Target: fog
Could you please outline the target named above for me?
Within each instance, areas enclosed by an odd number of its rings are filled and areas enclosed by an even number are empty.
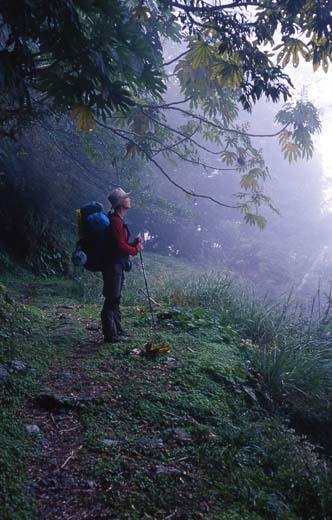
[[[133,208],[128,215],[128,222],[133,233],[142,232],[146,238],[145,250],[186,259],[208,270],[227,270],[256,293],[273,298],[290,291],[299,299],[306,299],[314,294],[320,286],[321,295],[329,288],[332,265],[331,230],[331,161],[328,146],[331,121],[328,100],[329,84],[326,76],[321,73],[314,76],[307,67],[291,73],[299,76],[293,81],[300,86],[300,91],[294,91],[294,99],[304,96],[321,110],[323,130],[315,142],[316,151],[309,161],[300,159],[291,164],[283,157],[277,137],[252,138],[252,145],[261,152],[270,174],[264,183],[264,193],[270,196],[279,213],[273,212],[267,207],[258,208],[268,221],[263,230],[250,226],[243,221],[243,215],[238,210],[224,207],[199,197],[188,196],[169,182],[156,166],[135,155],[128,155],[128,145],[119,138],[107,132],[90,132],[87,136],[77,132],[74,123],[65,117],[60,121],[55,121],[47,115],[24,132],[17,143],[7,143],[3,148],[1,159],[2,182],[5,187],[0,193],[3,214],[8,212],[6,228],[2,230],[1,241],[16,255],[26,259],[32,256],[42,237],[58,237],[56,248],[61,246],[63,225],[67,229],[66,238],[73,247],[76,231],[75,208],[90,200],[100,200],[108,210],[107,196],[112,186],[122,185],[126,190],[132,190]],[[208,164],[209,168],[183,160],[177,156],[158,154],[154,157],[171,178],[189,191],[213,197],[227,204],[234,204],[234,194],[239,192],[240,173],[218,160],[220,144],[211,142],[207,146],[201,136],[195,136],[196,141],[214,151],[214,156],[199,148],[196,162]],[[274,122],[274,117],[282,105],[261,101],[254,106],[251,114],[239,108],[238,122],[242,125],[248,122],[247,130],[254,134],[273,134],[281,127]],[[176,80],[172,76],[173,64],[167,68],[170,75],[166,100],[175,102],[181,98]],[[181,112],[169,111],[165,122],[173,127],[181,125],[186,120]],[[167,45],[165,56],[169,61],[181,51],[182,47]]]
[[[304,97],[315,104],[320,111],[323,132],[315,139],[315,152],[311,159],[290,163],[283,157],[277,137],[269,137],[252,139],[254,146],[261,148],[270,176],[264,183],[264,191],[270,196],[280,213],[265,210],[267,225],[263,231],[246,225],[236,210],[224,209],[200,199],[187,200],[170,185],[158,176],[156,187],[161,194],[190,210],[190,217],[178,226],[163,227],[163,232],[150,224],[147,228],[152,237],[148,248],[158,250],[166,238],[169,252],[207,265],[209,269],[227,268],[238,275],[256,292],[275,296],[292,290],[295,296],[303,300],[311,296],[320,288],[322,293],[329,290],[332,265],[331,234],[331,171],[332,161],[329,156],[328,144],[331,127],[331,108],[328,101],[331,80],[324,72],[314,73],[305,63],[297,70],[291,72],[294,82],[301,90],[294,90],[293,100]],[[178,161],[175,167],[163,160],[163,166],[183,185],[201,193],[213,195],[220,200],[229,201],[238,188],[236,174],[232,172],[204,171],[199,167]],[[239,122],[249,122],[249,132],[256,134],[270,134],[280,129],[273,119],[282,105],[261,101],[255,105],[251,115],[240,109]],[[175,79],[168,90],[168,101],[180,99]],[[214,162],[205,152],[201,152],[202,162]],[[167,59],[173,58],[181,49],[166,52]],[[166,242],[162,248],[166,251]]]
[[[0,518],[169,520],[332,519],[332,236],[332,130],[331,73],[322,73],[332,65],[332,0],[211,0],[11,1],[0,2],[0,295]]]

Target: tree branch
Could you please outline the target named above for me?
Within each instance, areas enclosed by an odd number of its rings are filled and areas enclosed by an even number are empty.
[[[217,155],[219,156],[221,152],[219,151],[217,152],[209,149],[199,143],[195,140],[190,137],[189,135],[184,133],[179,130],[173,128],[161,122],[149,115],[148,116],[149,118],[157,124],[162,127],[176,134],[186,138],[189,141],[199,148],[213,155]]]
[[[200,161],[197,161],[193,159],[188,158],[184,156],[179,152],[177,150],[171,149],[170,152],[176,155],[182,160],[186,162],[188,162],[195,165],[201,166],[208,169],[220,171],[239,171],[239,169],[235,168],[221,168],[209,165],[206,164]],[[158,154],[160,152],[158,152],[154,154],[154,156]]]
[[[143,109],[146,108],[152,109],[155,108],[161,109],[172,110],[180,112],[187,116],[192,117],[190,118],[196,119],[203,123],[207,124],[222,131],[244,136],[247,137],[261,138],[266,137],[276,137],[282,133],[289,125],[289,123],[282,128],[278,132],[271,134],[256,134],[248,133],[243,131],[221,126],[203,117],[185,110],[178,107],[172,106],[171,104],[159,105],[153,106],[155,105],[149,105],[140,105]],[[147,114],[144,114],[148,117],[151,117]]]
[[[154,108],[154,107],[158,109],[169,108],[173,107],[175,105],[179,105],[184,104],[191,100],[193,96],[190,96],[184,99],[185,100],[171,102],[169,103],[165,103],[161,105],[142,105],[135,103],[134,104],[141,107],[149,106],[149,108]]]
[[[182,53],[175,58],[174,58],[171,60],[162,64],[163,67],[165,67],[177,61],[177,60],[181,58],[190,52],[190,49],[188,49]]]
[[[184,156],[177,150],[175,150],[175,147],[188,139],[185,138],[181,140],[180,140],[172,145],[163,148],[158,150],[159,149],[153,149],[150,151],[155,152],[153,156],[155,156],[166,151],[168,151],[176,155],[182,160],[186,162],[188,162],[195,165],[201,166],[207,169],[215,170],[220,171],[239,171],[239,169],[237,168],[220,168],[216,166],[212,166],[207,164],[200,161],[197,161]],[[226,151],[227,147],[226,148],[222,151]],[[195,131],[194,133],[191,135],[194,135]],[[223,152],[218,152],[221,153]]]
[[[164,147],[164,148],[152,150],[154,152],[156,152],[156,154],[161,153],[165,151],[169,151],[186,141],[187,141],[187,137],[183,138],[174,143]],[[190,136],[191,139],[196,133],[198,130],[198,126],[192,133]]]
[[[232,9],[240,7],[246,7],[244,8],[253,7],[264,7],[270,9],[277,9],[279,6],[271,4],[269,6],[265,5],[262,5],[262,3],[256,0],[240,0],[236,1],[226,4],[217,6],[213,6],[209,4],[205,4],[204,5],[202,1],[202,6],[197,6],[182,4],[177,1],[171,1],[171,6],[184,11],[187,13],[197,13],[202,14],[211,13],[222,12],[222,10]]]
[[[221,168],[214,166],[208,165],[200,161],[196,161],[187,157],[183,155],[177,150],[175,150],[175,147],[189,139],[197,132],[198,128],[196,128],[194,132],[190,135],[170,145],[160,149],[154,149],[150,150],[154,153],[153,157],[165,151],[169,151],[175,154],[182,160],[208,169],[222,171],[238,171],[238,168]],[[121,129],[123,128],[116,128],[117,132],[142,139],[151,140],[159,144],[163,144],[160,140],[154,136],[147,135],[145,136],[132,131]],[[137,146],[138,146],[137,140],[132,142]],[[218,153],[218,155],[227,150],[227,148]]]
[[[144,148],[130,138],[122,134],[118,130],[100,122],[101,121],[95,121],[98,125],[110,131],[116,135],[126,140],[141,150],[142,153],[148,158],[150,162],[154,164],[159,171],[167,178],[170,183],[182,191],[186,194],[193,197],[206,199],[210,200],[220,206],[232,209],[239,209],[240,205],[235,206],[226,204],[221,202],[213,197],[207,195],[195,193],[194,191],[185,188],[175,181],[170,176],[162,167]]]

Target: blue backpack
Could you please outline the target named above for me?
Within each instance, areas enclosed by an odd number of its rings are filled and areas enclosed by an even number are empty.
[[[72,256],[73,265],[77,265],[84,266],[87,270],[96,272],[103,271],[105,266],[106,252],[106,235],[110,225],[110,219],[104,211],[103,205],[97,202],[90,202],[76,210],[78,224],[79,240],[77,244],[76,249]]]

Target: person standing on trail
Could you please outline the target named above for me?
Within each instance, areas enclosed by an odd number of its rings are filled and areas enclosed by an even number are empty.
[[[130,257],[135,255],[143,250],[143,239],[139,234],[133,242],[129,242],[130,236],[129,230],[124,221],[124,217],[131,206],[130,191],[128,194],[120,187],[113,190],[108,198],[111,204],[113,211],[109,213],[110,225],[107,233],[106,244],[106,251],[107,267],[102,271],[103,279],[103,295],[105,298],[101,314],[102,330],[105,342],[113,343],[127,340],[127,334],[122,327],[121,318],[120,302],[124,279],[124,271],[130,271],[131,267]]]

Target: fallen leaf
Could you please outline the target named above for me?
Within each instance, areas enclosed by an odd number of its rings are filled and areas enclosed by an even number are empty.
[[[136,355],[140,355],[142,354],[142,350],[138,348],[134,348],[131,352],[131,354]]]
[[[173,349],[172,348],[171,346],[166,344],[164,345],[159,345],[153,346],[153,342],[151,341],[150,341],[145,344],[146,353],[150,354],[154,354],[164,352],[169,352]]]

